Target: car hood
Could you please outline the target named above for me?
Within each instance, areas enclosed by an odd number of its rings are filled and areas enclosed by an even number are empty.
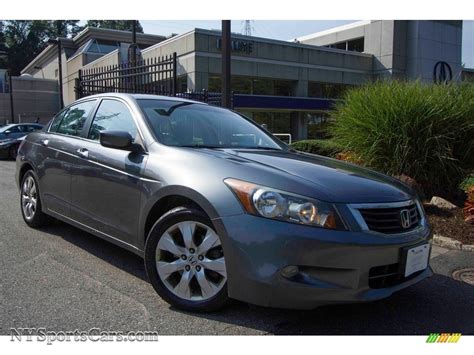
[[[326,157],[310,154],[286,151],[243,150],[226,150],[227,154],[236,156],[259,165],[264,165],[285,172],[294,177],[303,179],[313,184],[318,191],[328,197],[332,202],[343,203],[397,202],[413,198],[415,194],[413,190],[398,180],[371,170]]]

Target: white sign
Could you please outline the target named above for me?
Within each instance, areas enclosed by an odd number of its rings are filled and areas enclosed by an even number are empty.
[[[425,244],[420,246],[408,249],[405,269],[405,277],[406,277],[418,271],[426,269],[428,265],[428,261],[430,249],[430,244]]]

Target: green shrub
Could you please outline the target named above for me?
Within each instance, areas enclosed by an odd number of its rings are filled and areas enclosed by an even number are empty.
[[[470,190],[468,189],[474,188],[474,175],[468,177],[464,180],[461,182],[460,186],[461,190],[465,191],[466,192]]]
[[[474,167],[474,85],[469,84],[459,85],[441,85],[423,84],[419,82],[407,82],[392,81],[374,83],[348,91],[344,100],[338,104],[332,115],[335,121],[333,126],[334,138],[337,143],[358,156],[365,165],[395,176],[405,174],[416,180],[425,193],[448,195],[456,192],[460,183]]]
[[[326,139],[322,140],[302,140],[291,144],[291,147],[296,150],[305,152],[315,154],[326,156],[333,157],[338,153],[342,151],[341,147],[334,141],[330,139]]]

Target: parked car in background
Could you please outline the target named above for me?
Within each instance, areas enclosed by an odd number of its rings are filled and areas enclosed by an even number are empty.
[[[21,142],[25,136],[32,132],[40,130],[43,128],[43,125],[35,123],[22,123],[18,124],[12,124],[0,127],[0,158],[5,158],[16,159],[18,148]]]
[[[413,190],[394,178],[363,168],[325,157],[294,151],[256,123],[233,111],[183,99],[148,95],[102,94],[80,99],[60,112],[43,131],[28,135],[20,147],[17,159],[16,181],[19,187],[21,210],[25,223],[36,228],[47,222],[47,215],[64,221],[142,256],[149,279],[160,296],[174,306],[191,311],[213,311],[223,306],[232,298],[264,306],[306,309],[329,303],[373,301],[416,283],[432,275],[429,262],[431,230],[426,220],[422,205]]]

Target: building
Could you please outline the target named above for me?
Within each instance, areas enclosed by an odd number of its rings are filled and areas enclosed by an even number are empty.
[[[362,21],[295,39],[299,42],[317,46],[326,46],[332,48],[364,52],[373,56],[372,72],[375,77],[386,76],[413,80],[418,79],[426,81],[432,81],[434,67],[439,60],[448,63],[452,70],[453,80],[460,80],[462,67],[461,55],[462,49],[462,21],[410,21],[395,20],[391,21]]]
[[[48,121],[60,109],[58,97],[59,97],[58,81],[50,79],[42,79],[34,78],[28,74],[24,74],[19,77],[11,77],[11,83],[14,95],[10,96],[11,91],[9,86],[10,82],[6,70],[0,70],[0,126],[12,122],[12,105],[14,109],[13,114],[14,122],[34,122],[38,120],[44,122]]]
[[[122,60],[127,60],[128,49],[132,41],[132,37],[130,31],[123,31],[88,27],[71,39],[65,38],[60,38],[60,53],[58,53],[58,44],[50,44],[31,62],[22,70],[22,74],[28,74],[35,78],[46,79],[53,79],[58,81],[59,71],[59,56],[61,57],[62,71],[63,95],[63,100],[65,104],[69,104],[75,100],[74,82],[78,75],[78,70],[81,69],[98,60],[104,65],[114,64],[118,63]],[[140,49],[144,49],[163,41],[167,37],[161,36],[137,33],[137,44]]]
[[[232,34],[232,89],[235,93],[244,94],[234,108],[264,124],[274,133],[291,133],[294,140],[317,136],[319,124],[324,121],[329,107],[328,102],[340,98],[346,89],[381,78],[416,79],[430,82],[438,77],[442,66],[443,79],[461,80],[461,61],[462,21],[363,21],[298,38],[293,41],[285,41]],[[196,29],[170,38],[146,35],[139,36],[142,59],[150,59],[177,53],[177,73],[178,91],[221,91],[221,32],[213,30]],[[128,60],[127,51],[122,47],[131,40],[130,32],[92,29],[88,28],[73,39],[63,41],[63,91],[65,104],[74,101],[74,81],[79,70],[115,65]],[[36,77],[57,78],[57,47],[52,44],[22,71]],[[103,44],[105,50],[97,49]],[[116,45],[108,45],[112,40]]]

